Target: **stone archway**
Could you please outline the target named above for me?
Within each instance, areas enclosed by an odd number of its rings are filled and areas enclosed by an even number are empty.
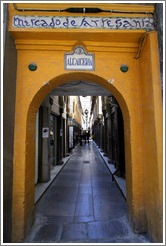
[[[160,85],[158,57],[157,42],[157,37],[156,32],[150,32],[146,40],[139,60],[134,59],[135,53],[137,49],[132,47],[131,43],[125,43],[122,47],[114,48],[115,43],[105,44],[101,48],[99,43],[87,44],[86,51],[95,53],[95,71],[89,72],[69,72],[64,70],[64,52],[70,52],[75,42],[73,41],[68,44],[64,43],[60,47],[47,41],[36,46],[33,45],[34,40],[26,43],[27,40],[16,40],[18,52],[16,101],[15,120],[14,160],[13,177],[13,201],[12,222],[13,242],[20,242],[29,230],[33,221],[34,201],[34,170],[35,143],[34,139],[36,114],[40,104],[48,93],[56,87],[61,84],[76,80],[94,82],[104,87],[114,95],[120,106],[124,117],[126,161],[127,198],[128,208],[128,216],[132,224],[135,231],[140,232],[149,231],[153,238],[161,241],[162,229],[162,107]],[[29,71],[28,66],[31,62],[35,62],[39,68],[35,71]],[[119,67],[123,64],[127,64],[130,70],[126,73],[122,73]],[[134,35],[141,34],[135,30],[130,33],[128,29],[125,35]],[[120,29],[116,34],[120,34]],[[108,45],[109,51],[105,45]]]
[[[105,79],[91,73],[78,72],[74,73],[63,74],[54,78],[41,87],[34,96],[29,105],[26,112],[27,114],[26,120],[22,126],[22,130],[25,134],[20,140],[22,144],[20,142],[19,147],[15,141],[15,161],[14,172],[13,199],[13,226],[14,240],[18,240],[21,236],[23,240],[25,234],[30,228],[33,221],[34,203],[34,180],[35,170],[34,166],[35,160],[35,128],[36,114],[38,110],[40,104],[47,95],[51,90],[59,85],[69,82],[73,80],[85,80],[90,82],[94,82],[104,87],[113,94],[116,98],[121,107],[124,119],[125,144],[126,167],[127,196],[128,211],[128,215],[131,221],[137,225],[135,228],[138,232],[144,230],[144,221],[143,219],[144,215],[144,211],[138,215],[136,210],[137,206],[142,206],[143,199],[138,200],[136,197],[138,194],[133,193],[133,189],[139,185],[140,188],[140,181],[142,177],[136,173],[133,172],[135,164],[134,161],[134,153],[136,150],[131,144],[131,132],[135,130],[131,128],[131,117],[129,109],[128,111],[128,106],[122,95],[113,85],[108,83]],[[22,164],[25,165],[20,168],[17,164],[18,164],[18,158],[22,158]],[[139,190],[139,194],[143,193],[143,187]],[[21,188],[19,194],[18,192],[17,187]],[[20,129],[20,125],[15,127],[19,127]],[[23,142],[25,145],[23,146]],[[143,185],[143,179],[142,182]]]

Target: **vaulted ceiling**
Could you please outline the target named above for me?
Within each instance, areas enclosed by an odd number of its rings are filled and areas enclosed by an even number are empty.
[[[50,95],[55,96],[68,96],[72,95],[79,96],[109,96],[111,95],[110,92],[103,87],[95,83],[84,81],[72,81],[59,86],[53,90],[50,94]]]

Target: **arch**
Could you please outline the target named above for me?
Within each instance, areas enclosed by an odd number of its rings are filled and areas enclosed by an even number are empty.
[[[33,109],[34,105],[38,108],[46,96],[54,89],[60,85],[70,82],[79,80],[86,81],[99,84],[100,85],[106,89],[111,93],[112,93],[117,100],[122,110],[124,116],[128,116],[127,115],[129,112],[126,102],[123,96],[119,90],[112,84],[102,77],[93,73],[88,72],[71,72],[69,73],[61,74],[47,82],[40,88],[34,96],[29,106],[29,108],[28,113],[31,109],[31,106]]]
[[[39,107],[42,102],[47,95],[54,89],[60,85],[64,83],[70,83],[71,81],[82,80],[90,82],[94,82],[100,85],[109,91],[115,97],[119,104],[122,112],[124,123],[125,152],[126,173],[127,195],[127,199],[128,211],[131,212],[132,210],[130,207],[132,203],[132,170],[131,155],[130,132],[130,117],[128,107],[124,98],[120,91],[115,87],[111,84],[110,84],[103,78],[99,76],[92,73],[80,72],[70,72],[72,73],[64,74],[60,75],[52,79],[46,83],[40,88],[33,98],[31,102],[27,113],[26,128],[26,142],[25,171],[26,175],[25,176],[25,187],[30,190],[31,190],[31,194],[29,194],[29,198],[28,204],[31,204],[31,209],[28,205],[24,214],[28,214],[25,219],[26,219],[25,224],[31,225],[32,224],[34,205],[33,199],[34,195],[34,186],[33,181],[35,174],[35,169],[34,165],[35,161],[35,144],[34,137],[35,139],[36,121],[36,115]],[[128,217],[133,217],[130,213]],[[26,189],[25,192],[26,195]]]
[[[128,182],[128,176],[132,177],[131,174],[132,174],[131,169],[131,152],[130,147],[131,149],[130,140],[130,117],[128,107],[124,98],[120,91],[112,84],[108,83],[105,79],[99,76],[92,73],[80,72],[70,72],[72,73],[64,74],[60,75],[52,79],[43,85],[38,91],[33,98],[33,99],[30,104],[29,107],[27,115],[27,127],[26,134],[28,134],[28,131],[32,131],[32,128],[35,132],[35,128],[36,115],[39,107],[42,102],[47,95],[54,89],[60,85],[64,84],[65,83],[69,83],[72,81],[80,80],[85,81],[96,83],[108,90],[116,99],[120,106],[122,113],[124,124],[125,149],[125,153],[126,159],[125,161],[127,169],[126,174],[126,179]],[[28,158],[29,149],[26,150],[27,158]],[[128,197],[130,193],[128,189],[127,195]],[[29,139],[28,135],[26,138]],[[132,199],[128,199],[126,200],[130,200]]]
[[[108,83],[106,79],[96,74],[88,72],[72,72],[63,74],[57,76],[47,82],[45,82],[43,86],[37,90],[36,94],[33,97],[28,107],[26,115],[25,127],[25,149],[24,145],[20,151],[24,152],[23,161],[22,171],[23,177],[21,177],[21,181],[19,181],[21,171],[19,169],[18,163],[13,167],[15,168],[14,173],[15,171],[13,190],[13,229],[14,227],[13,236],[13,241],[17,241],[21,234],[23,240],[25,235],[29,232],[33,222],[34,216],[34,197],[35,187],[34,183],[35,171],[35,138],[36,116],[38,109],[40,105],[44,99],[50,92],[61,84],[79,80],[91,82],[94,82],[102,86],[110,92],[116,99],[120,106],[122,112],[124,123],[125,152],[126,174],[127,202],[128,217],[133,225],[135,225],[135,230],[137,231],[144,230],[144,219],[141,217],[144,217],[144,211],[138,214],[137,207],[139,210],[140,203],[144,203],[143,199],[137,200],[137,196],[141,193],[142,194],[144,190],[140,190],[138,194],[133,194],[133,190],[137,187],[139,182],[144,183],[140,181],[142,177],[141,177],[140,173],[136,174],[133,170],[133,159],[135,148],[131,144],[131,120],[130,111],[127,103],[122,93],[112,84]],[[20,200],[19,194],[16,192],[19,186],[22,186],[20,193],[22,193],[22,197]],[[20,158],[20,153],[17,158]],[[133,177],[133,172],[135,176]]]

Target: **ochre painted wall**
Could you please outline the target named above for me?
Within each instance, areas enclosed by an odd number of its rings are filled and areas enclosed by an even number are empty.
[[[158,50],[157,41],[157,34],[154,32],[148,35],[144,46],[142,52],[140,60],[141,83],[140,84],[141,88],[142,106],[143,132],[143,153],[145,193],[145,205],[147,221],[148,230],[154,241],[157,233],[157,238],[162,238],[162,221],[163,213],[162,215],[163,181],[163,166],[162,153],[163,149],[162,128],[163,128],[162,121],[162,107],[161,84],[159,78],[160,77],[158,68],[159,66]],[[156,231],[156,227],[158,228]]]
[[[161,220],[160,213],[162,205],[161,201],[162,193],[161,187],[162,185],[162,157],[162,151],[161,147],[162,131],[160,130],[162,123],[162,113],[161,94],[159,88],[160,79],[159,76],[158,53],[157,47],[156,32],[151,32],[145,43],[147,52],[143,52],[139,60],[134,59],[138,51],[138,47],[140,39],[145,31],[141,30],[62,30],[34,30],[14,29],[10,22],[10,28],[11,34],[15,37],[16,47],[18,51],[17,78],[15,120],[14,166],[13,187],[13,242],[20,242],[29,230],[33,220],[34,205],[35,139],[35,126],[36,114],[41,103],[48,93],[57,86],[67,82],[81,80],[98,83],[111,92],[117,100],[122,110],[124,122],[126,169],[127,201],[128,216],[133,228],[137,232],[144,232],[148,229],[150,235],[154,241],[161,242],[163,237],[160,232],[161,224]],[[87,52],[95,53],[95,71],[89,72],[72,72],[64,70],[64,53],[71,52],[76,45],[83,45]],[[32,62],[36,63],[38,67],[36,71],[30,71],[27,66]],[[119,67],[123,64],[127,64],[129,68],[128,73],[122,73]],[[148,195],[150,185],[148,181],[152,182],[152,187],[155,187],[155,196]],[[153,160],[153,165],[154,171],[151,170],[151,166],[148,159]],[[11,15],[16,12],[10,4]],[[149,136],[153,141],[152,149],[149,140]],[[111,84],[108,82],[112,77],[115,81]],[[149,62],[146,58],[147,54],[151,57]],[[150,88],[151,95],[147,95],[148,88]],[[148,209],[149,204],[153,204],[149,210]],[[148,76],[147,73],[146,66],[148,69]],[[150,197],[151,201],[147,201]]]
[[[6,12],[6,17],[5,21],[6,23],[6,27],[3,34],[5,35],[4,60],[3,67],[4,65],[3,76],[3,96],[4,94],[3,101],[3,243],[11,243],[11,231],[12,209],[12,196],[13,174],[13,157],[14,147],[13,149],[14,143],[14,131],[15,109],[15,104],[16,82],[16,78],[17,56],[17,51],[14,42],[14,40],[7,30],[8,22],[8,12]]]
[[[81,114],[80,110],[81,110],[79,107],[78,97],[75,97],[74,100],[74,112],[73,116],[76,122],[81,126],[82,125]]]

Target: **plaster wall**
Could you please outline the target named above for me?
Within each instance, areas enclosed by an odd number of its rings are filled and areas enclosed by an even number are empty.
[[[13,167],[14,131],[15,109],[15,104],[16,82],[17,56],[16,46],[15,48],[14,40],[7,30],[8,26],[8,20],[9,16],[6,6],[4,9],[4,16],[7,18],[4,18],[4,58],[3,63],[4,67],[3,72],[3,96],[4,94],[3,101],[3,238],[4,242],[11,242],[11,233],[12,227],[11,229],[12,213],[12,196],[13,174]]]
[[[157,33],[152,33],[148,36],[143,48],[140,60],[140,68],[141,80],[140,80],[142,103],[142,117],[143,123],[142,127],[143,131],[143,140],[142,144],[143,148],[143,158],[145,197],[145,204],[147,223],[149,235],[151,236],[153,241],[156,241],[156,236],[158,238],[162,238],[162,220],[163,216],[162,211],[162,206],[163,198],[162,194],[163,188],[163,167],[162,152],[163,148],[162,129],[163,128],[162,121],[162,99],[161,92],[160,75],[158,70],[159,64],[158,50],[157,41]]]
[[[155,6],[154,17],[155,21],[155,25],[158,35],[158,41],[159,51],[160,67],[161,83],[162,91],[163,93],[163,3],[156,3]]]
[[[78,101],[78,97],[76,96],[74,99],[74,115],[73,115],[76,122],[81,126],[82,124],[81,115]]]
[[[51,112],[55,113],[56,115],[60,115],[59,110],[59,104],[58,99],[59,101],[58,96],[54,96],[52,97],[53,101],[53,105],[51,105]]]

